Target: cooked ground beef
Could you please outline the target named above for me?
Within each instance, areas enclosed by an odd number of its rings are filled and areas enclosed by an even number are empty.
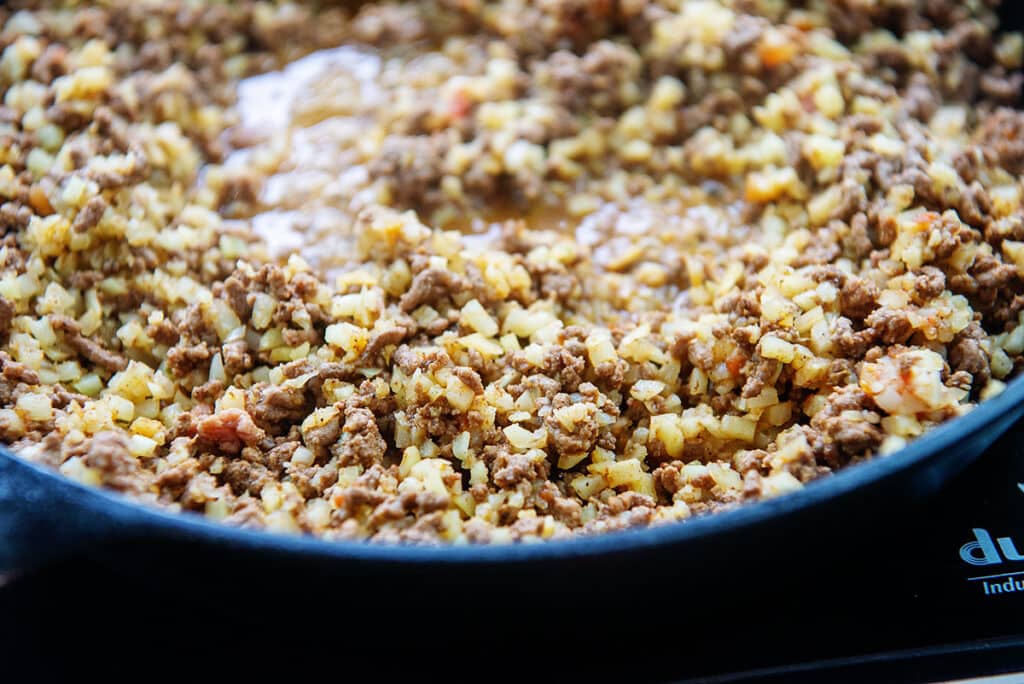
[[[115,0],[98,7],[28,3],[1,15],[0,108],[0,437],[20,455],[142,500],[246,526],[384,543],[505,542],[596,533],[687,518],[782,494],[855,461],[891,453],[916,436],[999,393],[1024,364],[1024,116],[1019,109],[1024,40],[994,31],[994,3],[775,3],[769,13],[753,2],[523,2],[289,3],[261,0],[206,5],[169,0],[159,8]]]
[[[109,372],[124,370],[127,365],[127,360],[122,356],[106,349],[100,344],[82,334],[80,326],[74,319],[60,315],[50,317],[52,327],[63,334],[65,342],[80,355],[97,366]]]

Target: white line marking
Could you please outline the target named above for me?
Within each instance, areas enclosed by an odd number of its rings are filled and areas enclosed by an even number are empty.
[[[1018,571],[1016,572],[1012,572],[992,575],[972,577],[966,578],[970,581],[978,580],[999,578],[1015,576],[1024,574],[1024,571]]]

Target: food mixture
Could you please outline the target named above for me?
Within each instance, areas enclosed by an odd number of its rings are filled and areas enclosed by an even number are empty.
[[[481,543],[551,539],[677,520],[783,494],[867,458],[897,458],[906,442],[999,393],[1024,362],[1024,115],[1019,106],[1024,39],[998,30],[994,0],[440,0],[363,4],[106,0],[9,4],[0,10],[0,228],[0,438],[17,454],[79,480],[177,511],[191,511],[234,525],[374,541]]]

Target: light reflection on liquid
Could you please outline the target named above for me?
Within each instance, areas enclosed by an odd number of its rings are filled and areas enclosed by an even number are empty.
[[[260,197],[264,210],[250,217],[253,230],[266,244],[270,256],[280,259],[297,252],[329,280],[353,266],[355,218],[361,209],[379,200],[365,165],[375,147],[366,143],[383,134],[375,117],[385,113],[396,95],[384,89],[394,86],[395,76],[384,75],[385,62],[377,53],[361,48],[348,46],[312,53],[281,70],[242,80],[237,90],[241,137],[258,141],[255,147],[233,152],[226,165],[252,165],[258,154],[272,159]],[[510,200],[494,202],[477,211],[449,212],[448,222],[437,227],[462,231],[467,250],[480,252],[495,248],[502,237],[502,223],[518,219],[531,231],[552,231],[572,235],[588,255],[587,264],[578,273],[588,294],[591,278],[603,273],[621,274],[612,286],[623,303],[644,298],[643,309],[685,308],[687,302],[685,278],[673,277],[665,292],[646,287],[629,275],[633,267],[655,262],[675,275],[690,254],[705,258],[711,271],[734,257],[728,254],[753,237],[752,228],[743,222],[743,203],[731,198],[725,188],[684,187],[668,198],[650,201],[638,196],[627,201],[598,203],[596,210],[582,218],[568,215],[562,202],[536,202],[526,208]],[[399,75],[399,83],[434,78],[427,55],[413,59]],[[420,216],[428,224],[432,217]]]
[[[329,273],[337,255],[350,252],[352,221],[369,179],[352,145],[368,125],[354,113],[371,103],[378,90],[375,81],[382,62],[377,54],[349,46],[315,52],[281,69],[241,80],[236,94],[240,128],[261,146],[281,145],[284,151],[273,173],[265,181],[260,200],[269,210],[250,217],[253,230],[266,244],[271,256],[281,258],[296,252]],[[230,166],[252,164],[254,150],[245,148],[232,152],[225,165]],[[321,242],[323,237],[333,238],[327,246]],[[318,104],[316,110],[307,106],[312,100]]]

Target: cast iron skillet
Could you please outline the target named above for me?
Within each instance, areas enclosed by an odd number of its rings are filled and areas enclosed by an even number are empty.
[[[157,574],[190,565],[208,574],[233,567],[242,561],[262,567],[316,568],[318,573],[370,576],[440,573],[446,577],[480,578],[479,572],[495,573],[533,571],[544,573],[599,568],[603,574],[648,563],[706,575],[722,565],[763,558],[768,549],[773,559],[814,557],[817,548],[838,543],[864,525],[875,525],[934,492],[980,454],[1024,414],[1024,377],[1012,381],[1001,395],[978,406],[968,414],[940,426],[894,454],[851,467],[786,496],[683,522],[557,542],[483,547],[467,546],[423,547],[321,541],[311,538],[237,529],[209,522],[197,515],[169,513],[135,504],[116,494],[80,485],[54,472],[22,461],[0,446],[0,571],[24,569],[80,551],[105,557],[112,566],[142,568]],[[1020,27],[1024,9],[1004,2],[1004,26]]]
[[[117,494],[81,485],[45,468],[23,461],[0,448],[0,569],[23,567],[88,546],[130,541],[143,543],[151,552],[164,541],[219,545],[227,549],[292,556],[326,565],[359,564],[429,566],[490,565],[496,562],[550,562],[591,559],[664,547],[682,555],[707,558],[705,549],[726,538],[734,551],[781,530],[805,529],[809,532],[826,524],[839,535],[851,519],[885,515],[931,494],[983,452],[1024,413],[1024,378],[1018,378],[1000,395],[981,404],[966,415],[939,426],[896,453],[859,464],[812,483],[796,493],[683,522],[562,541],[522,545],[428,547],[321,541],[312,538],[239,529],[211,522],[195,514],[174,514],[133,503]]]

